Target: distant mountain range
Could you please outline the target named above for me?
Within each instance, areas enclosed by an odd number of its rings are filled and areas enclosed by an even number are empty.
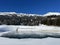
[[[0,25],[4,25],[2,24],[9,25],[29,25],[30,26],[42,24],[49,25],[60,26],[60,13],[54,12],[50,12],[46,14],[42,15],[36,14],[29,14],[21,13],[9,12],[0,12]]]

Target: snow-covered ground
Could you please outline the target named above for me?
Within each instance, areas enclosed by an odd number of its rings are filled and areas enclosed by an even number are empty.
[[[1,25],[0,28],[0,36],[5,37],[20,38],[30,38],[28,37],[33,38],[40,38],[53,37],[60,38],[60,27],[54,26],[48,26],[44,25],[34,26],[20,26],[8,25]],[[17,28],[18,28],[18,29],[17,30]]]
[[[0,37],[0,45],[60,45],[60,39],[58,38],[50,38],[38,39],[14,39],[4,38]]]
[[[41,35],[39,36],[44,35],[42,36],[47,35],[49,36],[50,35],[57,37],[55,36],[60,36],[60,27],[54,26],[48,26],[44,25],[36,26],[21,26],[7,25],[0,25],[0,36],[6,34],[6,33],[9,34],[16,34],[17,33],[16,30],[18,27],[18,34],[23,34],[21,35],[28,34],[26,35],[32,34],[30,35],[35,34],[37,34],[38,36]],[[42,38],[43,39],[39,38],[25,38],[27,39],[23,38],[25,39],[21,38],[23,39],[12,38],[0,37],[0,45],[59,45],[60,43],[60,38],[52,38],[54,37]]]

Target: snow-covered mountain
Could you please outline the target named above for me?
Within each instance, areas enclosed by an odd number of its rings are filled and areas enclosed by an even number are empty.
[[[35,14],[28,14],[22,13],[10,12],[0,12],[0,24],[1,24],[14,25],[39,25],[40,21],[43,17],[41,15]]]
[[[60,12],[49,12],[45,14],[41,15],[42,14],[32,14],[22,13],[10,12],[0,12],[0,15],[7,15],[11,14],[11,15],[15,14],[19,16],[22,16],[20,15],[25,16],[46,16],[57,15],[57,16],[60,15]]]
[[[58,12],[49,12],[43,15],[35,14],[30,14],[22,13],[10,12],[0,12],[0,25],[4,24],[9,25],[31,25],[29,26],[37,25],[41,24],[52,25],[60,26],[60,13]]]
[[[53,15],[60,16],[60,13],[58,12],[49,12],[43,15],[44,16],[49,16]]]
[[[0,15],[9,15],[7,16],[16,14],[18,16],[41,16],[43,15],[35,14],[30,14],[22,13],[10,12],[0,12]]]

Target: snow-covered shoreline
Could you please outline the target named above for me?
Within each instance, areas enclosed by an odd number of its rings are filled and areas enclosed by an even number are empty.
[[[28,37],[33,38],[39,38],[52,37],[60,38],[60,27],[54,26],[41,25],[37,26],[23,26],[11,25],[0,25],[0,31],[2,31],[0,34],[0,36],[5,37],[20,38],[24,38],[25,37],[26,38],[30,38]],[[16,31],[17,27],[18,29],[18,34]],[[22,36],[23,37],[21,37],[21,36]]]

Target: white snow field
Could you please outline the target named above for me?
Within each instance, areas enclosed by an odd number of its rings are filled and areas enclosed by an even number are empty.
[[[0,37],[15,38],[45,38],[49,37],[60,38],[60,27],[54,26],[48,26],[44,25],[34,26],[20,26],[8,25],[1,25],[0,28]]]
[[[60,38],[60,27],[54,26],[48,26],[44,25],[34,26],[20,26],[8,25],[0,25],[0,37],[15,38],[45,38],[49,37]]]
[[[0,37],[0,45],[59,45],[60,43],[60,39],[58,38],[50,38],[38,39],[30,39],[32,38],[26,39],[14,39],[4,38]]]
[[[56,36],[59,35],[60,35],[60,29],[59,31],[60,27],[54,26],[48,26],[44,25],[36,26],[20,26],[6,25],[0,25],[0,29],[1,33],[0,31],[0,36],[6,34],[6,35],[9,34],[17,34],[17,33],[22,35],[27,34],[27,35],[32,34],[30,35],[34,34],[43,35],[43,36],[48,34],[48,36],[51,35],[55,36],[56,34]],[[0,37],[0,45],[59,45],[60,43],[60,38],[54,38],[50,37],[46,38],[21,38],[23,39],[12,38]],[[18,27],[18,32],[16,32],[16,30]],[[3,31],[2,32],[2,30],[3,30]],[[12,37],[13,37],[13,36],[12,35]]]

